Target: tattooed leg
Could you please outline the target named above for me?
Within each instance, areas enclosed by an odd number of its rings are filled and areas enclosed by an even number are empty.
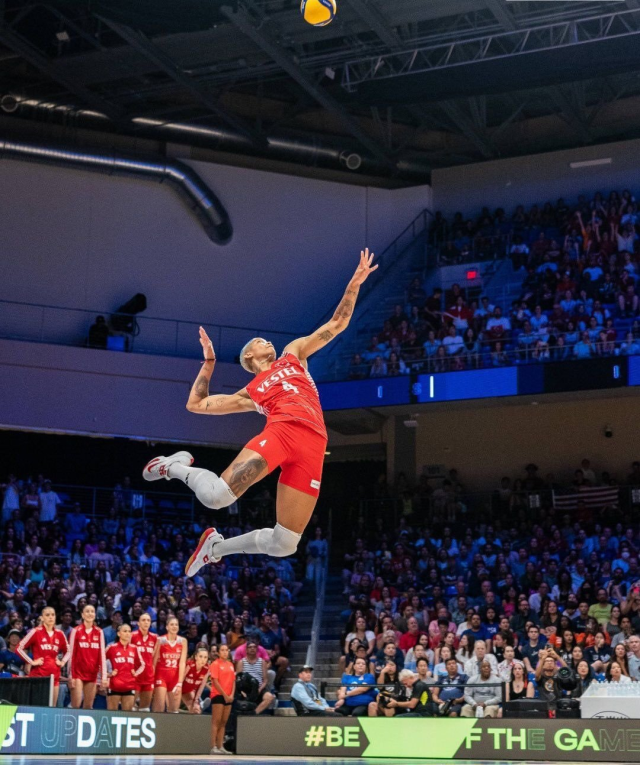
[[[252,485],[268,474],[268,466],[266,461],[262,456],[250,449],[243,449],[231,465],[223,472],[221,477],[225,480],[229,487],[236,497],[240,496]]]

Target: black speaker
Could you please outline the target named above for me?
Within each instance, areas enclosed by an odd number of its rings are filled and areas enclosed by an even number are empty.
[[[142,293],[137,293],[128,301],[119,307],[111,317],[111,325],[113,330],[117,332],[124,332],[133,334],[136,328],[135,315],[146,310],[147,306],[147,301],[146,296]]]
[[[503,704],[504,716],[510,718],[548,718],[548,706],[546,701],[538,699],[520,699]]]

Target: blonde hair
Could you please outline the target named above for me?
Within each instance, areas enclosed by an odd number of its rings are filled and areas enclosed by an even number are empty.
[[[246,358],[246,356],[250,351],[252,344],[260,338],[255,337],[245,344],[240,353],[239,357],[242,368],[249,373],[253,374],[253,370]]]

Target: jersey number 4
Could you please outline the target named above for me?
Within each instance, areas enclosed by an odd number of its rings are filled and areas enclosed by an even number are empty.
[[[286,380],[282,382],[282,386],[284,390],[293,392],[293,393],[297,394],[299,393],[298,388],[287,381]]]

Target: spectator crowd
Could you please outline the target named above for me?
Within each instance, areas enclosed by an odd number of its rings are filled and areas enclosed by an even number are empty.
[[[135,637],[141,617],[146,616],[152,634],[166,637],[172,616],[178,620],[178,636],[185,639],[189,658],[205,647],[210,662],[216,660],[221,646],[228,645],[237,671],[248,673],[259,681],[258,713],[273,706],[280,684],[289,671],[290,644],[296,629],[296,600],[303,586],[304,560],[270,559],[264,556],[232,556],[188,579],[184,574],[185,564],[207,524],[205,515],[192,522],[189,513],[174,515],[171,521],[154,520],[154,514],[135,509],[132,504],[133,492],[128,478],[113,491],[112,505],[106,516],[90,517],[79,502],[68,502],[64,492],[57,493],[51,481],[42,477],[21,480],[11,474],[1,488],[2,522],[0,529],[0,672],[10,675],[24,675],[30,670],[17,649],[18,643],[39,623],[44,606],[55,608],[55,624],[68,640],[74,627],[82,623],[83,610],[88,604],[95,608],[95,624],[103,630],[106,645],[117,641],[121,624],[130,624]],[[318,564],[327,554],[321,530],[311,527],[306,565],[309,578],[315,578]],[[237,510],[218,526],[226,536],[240,534],[251,529],[251,522],[240,522]],[[265,490],[261,488],[260,501],[265,503]],[[65,693],[61,693],[59,704],[65,703]],[[64,688],[66,667],[60,680]]]
[[[449,499],[441,503],[420,503],[430,490],[422,486],[412,492],[401,486],[397,493],[405,499],[394,529],[374,508],[384,500],[373,500],[367,517],[352,524],[352,537],[342,565],[345,605],[340,671],[344,672],[339,697],[352,715],[392,716],[400,712],[429,715],[501,717],[505,703],[527,698],[543,700],[551,709],[580,697],[592,682],[628,683],[640,681],[640,530],[634,505],[580,505],[572,514],[554,509],[548,490],[535,465],[527,465],[526,474],[513,483],[506,477],[494,494],[490,520],[486,511],[475,512],[454,469],[438,491]],[[585,458],[575,475],[576,488],[602,482]],[[640,464],[634,463],[629,483],[637,486]],[[359,692],[348,694],[354,684]]]
[[[501,207],[492,213],[485,207],[477,218],[466,219],[458,212],[450,222],[437,212],[429,233],[430,240],[437,249],[439,266],[492,257],[510,257],[514,272],[522,272],[522,290],[508,305],[500,305],[498,300],[455,284],[445,291],[436,289],[428,296],[419,276],[408,286],[405,303],[396,305],[393,313],[360,352],[353,356],[348,372],[350,379],[399,375],[413,371],[443,372],[541,362],[573,360],[640,353],[640,304],[638,248],[640,217],[636,200],[627,189],[620,194],[613,190],[606,199],[598,192],[591,200],[581,195],[573,205],[561,200],[525,211],[521,204],[510,218]]]

